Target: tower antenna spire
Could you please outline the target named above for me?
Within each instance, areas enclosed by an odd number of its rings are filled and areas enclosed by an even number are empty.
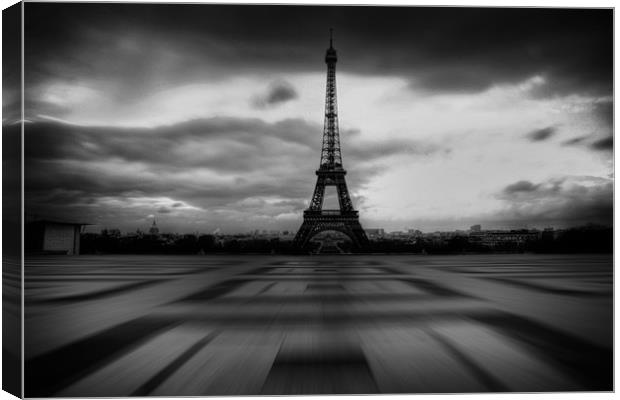
[[[330,28],[330,48],[334,47],[333,46],[333,28]]]

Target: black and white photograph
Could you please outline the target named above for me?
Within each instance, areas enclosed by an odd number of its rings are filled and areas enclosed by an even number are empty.
[[[361,4],[284,4],[25,1],[3,9],[3,389],[19,397],[101,397],[613,392],[614,388],[614,8],[551,6],[528,7]]]

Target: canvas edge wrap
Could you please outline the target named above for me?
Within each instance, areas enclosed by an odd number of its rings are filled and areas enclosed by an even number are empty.
[[[22,22],[23,4],[19,2],[2,11],[2,51],[3,59],[2,68],[3,110],[2,143],[2,182],[3,196],[2,200],[3,214],[2,228],[3,232],[2,248],[3,256],[2,262],[3,268],[2,288],[3,292],[2,311],[2,389],[15,396],[22,397],[22,364],[22,342],[23,290],[22,269],[23,263],[22,240],[22,204],[23,200],[22,183],[23,164],[22,159],[22,130],[23,126],[22,109],[23,102],[22,81],[23,75],[22,60]]]

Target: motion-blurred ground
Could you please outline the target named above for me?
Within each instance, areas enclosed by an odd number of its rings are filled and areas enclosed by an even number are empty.
[[[535,391],[612,390],[612,256],[572,255],[472,255],[464,256],[128,256],[28,257],[25,272],[25,391],[27,397],[74,396],[301,394],[332,393],[417,393]]]

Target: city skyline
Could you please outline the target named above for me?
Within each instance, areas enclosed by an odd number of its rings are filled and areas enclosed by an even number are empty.
[[[490,228],[559,228],[589,223],[612,223],[613,208],[612,55],[612,13],[608,10],[388,7],[77,4],[29,3],[25,5],[26,171],[26,213],[66,219],[127,231],[148,227],[151,220],[180,232],[204,231],[297,230],[310,198],[319,161],[325,90],[324,55],[331,26],[339,56],[337,85],[342,155],[352,198],[364,228],[440,230],[463,229],[479,223]]]
[[[462,234],[474,232],[497,232],[526,231],[531,232],[558,231],[581,229],[590,229],[611,228],[612,225],[597,224],[589,223],[591,224],[561,228],[553,226],[548,226],[544,228],[529,227],[513,228],[498,228],[490,226],[483,226],[478,224],[467,227],[448,230],[424,230],[413,227],[404,227],[400,229],[391,229],[379,226],[374,226],[363,229],[367,234],[374,235],[410,235],[419,234],[430,235],[439,233],[446,234]],[[206,235],[226,236],[273,235],[286,237],[291,240],[295,237],[296,230],[280,229],[262,229],[258,228],[241,231],[224,231],[219,227],[213,230],[206,229],[191,231],[185,231],[171,230],[166,226],[161,226],[155,219],[158,235],[195,235],[199,236]],[[83,233],[93,233],[98,234],[104,231],[109,233],[113,231],[117,231],[122,235],[151,234],[150,230],[153,226],[152,223],[132,229],[122,230],[112,226],[103,226],[89,229],[89,225],[83,225]],[[471,229],[475,226],[480,226],[480,229]]]

